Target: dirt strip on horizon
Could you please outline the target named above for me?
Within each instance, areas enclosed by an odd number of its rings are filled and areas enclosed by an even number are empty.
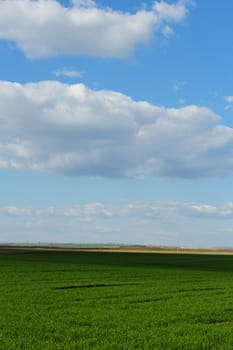
[[[74,248],[52,247],[38,247],[4,246],[0,246],[0,254],[19,254],[37,252],[93,252],[98,253],[96,252],[107,253],[140,253],[163,254],[188,254],[211,255],[233,255],[233,250],[228,250],[206,249],[180,249],[182,248],[167,249],[145,248],[141,247],[137,248],[133,247],[106,248]]]

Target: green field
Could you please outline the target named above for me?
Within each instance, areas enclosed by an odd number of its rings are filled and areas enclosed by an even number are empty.
[[[0,254],[0,350],[36,349],[41,350],[52,349],[56,350],[89,349],[109,350],[162,349],[190,350],[195,349],[233,349],[233,256],[201,255],[190,255],[83,252],[29,252]]]

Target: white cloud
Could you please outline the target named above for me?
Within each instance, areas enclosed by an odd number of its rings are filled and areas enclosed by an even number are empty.
[[[93,0],[72,0],[72,7],[64,7],[61,3],[56,0],[5,0],[0,2],[0,39],[14,42],[29,58],[40,58],[61,55],[86,55],[91,56],[124,58],[129,56],[137,49],[140,44],[148,42],[156,31],[161,31],[166,36],[172,32],[171,24],[181,22],[186,17],[188,4],[181,0],[176,3],[170,4],[163,1],[159,2],[155,1],[152,10],[146,10],[142,9],[135,13],[131,14],[113,10],[109,8],[97,8]]]
[[[74,6],[81,7],[95,7],[96,5],[96,3],[94,1],[90,0],[71,0],[71,2]]]
[[[1,81],[0,86],[0,167],[19,169],[27,169],[76,176],[133,177],[142,177],[148,174],[155,176],[186,177],[206,177],[233,175],[233,129],[220,123],[220,117],[208,108],[193,105],[175,109],[171,108],[159,107],[144,101],[136,101],[125,95],[114,91],[92,90],[81,84],[68,85],[53,81],[47,81],[38,83],[22,84]]]
[[[74,206],[66,208],[51,207],[41,208],[26,207],[26,208],[11,206],[0,208],[0,212],[11,216],[34,217],[59,217],[88,218],[95,217],[93,216],[109,217],[113,216],[113,211],[106,209],[105,205],[101,203],[88,203],[90,204],[82,205],[78,204]]]
[[[174,4],[170,4],[165,1],[161,0],[163,1],[156,1],[153,6],[155,13],[160,20],[163,21],[179,22],[183,20],[183,19],[187,14],[188,11],[186,6],[188,2],[186,1],[180,1]]]
[[[226,110],[229,110],[233,108],[233,96],[226,96],[225,95],[224,100],[228,103],[225,107]]]
[[[57,69],[52,72],[54,76],[58,77],[62,77],[62,76],[70,78],[81,78],[83,74],[83,72],[74,69],[72,68],[65,67]]]
[[[117,207],[108,208],[104,203],[97,203],[77,204],[70,207],[44,207],[40,208],[30,207],[25,207],[9,206],[0,208],[0,213],[10,216],[24,217],[37,218],[53,218],[61,217],[71,219],[81,218],[84,221],[89,221],[90,218],[100,218],[111,219],[123,217],[136,217],[143,220],[160,219],[164,218],[168,219],[172,217],[185,216],[193,216],[201,218],[233,218],[233,202],[225,202],[218,206],[211,204],[199,203],[184,201],[134,201],[136,202],[127,203]]]
[[[188,209],[190,212],[196,215],[204,217],[226,218],[233,218],[233,204],[232,202],[228,202],[218,207],[212,205],[202,204],[191,204]]]
[[[162,34],[167,38],[174,34],[174,31],[170,26],[166,25],[162,30]]]
[[[122,208],[120,210],[121,215],[125,215],[128,216],[132,215],[138,218],[151,219],[162,219],[169,220],[169,218],[178,218],[179,216],[183,216],[200,218],[225,219],[229,218],[233,220],[233,202],[226,202],[218,206],[210,204],[196,203],[192,202],[164,201],[140,201],[127,204]]]
[[[187,84],[187,82],[185,81],[178,81],[174,83],[173,88],[176,92],[180,92]]]
[[[178,98],[178,102],[180,105],[184,105],[185,103],[185,99],[181,98],[179,100]]]
[[[232,233],[233,213],[233,202],[223,203],[219,205],[180,201],[139,201],[122,204],[114,207],[99,203],[77,204],[69,207],[18,207],[14,205],[0,208],[0,226],[2,233],[1,242],[20,241],[36,242],[40,241],[59,242],[122,243],[136,244],[175,245],[213,246],[232,245],[228,235]]]
[[[226,102],[231,103],[233,103],[233,96],[225,96],[224,98]]]

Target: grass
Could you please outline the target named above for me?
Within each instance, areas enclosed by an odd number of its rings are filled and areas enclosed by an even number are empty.
[[[29,252],[14,254],[0,254],[0,350],[34,349],[47,350],[72,350],[76,349],[123,350],[152,350],[233,349],[233,256],[148,254],[85,252]]]

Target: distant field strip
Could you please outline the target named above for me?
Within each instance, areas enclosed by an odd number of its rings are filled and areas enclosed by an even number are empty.
[[[9,252],[0,255],[0,350],[96,350],[192,350],[233,349],[233,256],[223,255],[162,254],[110,252],[34,251],[29,250],[20,255]]]

